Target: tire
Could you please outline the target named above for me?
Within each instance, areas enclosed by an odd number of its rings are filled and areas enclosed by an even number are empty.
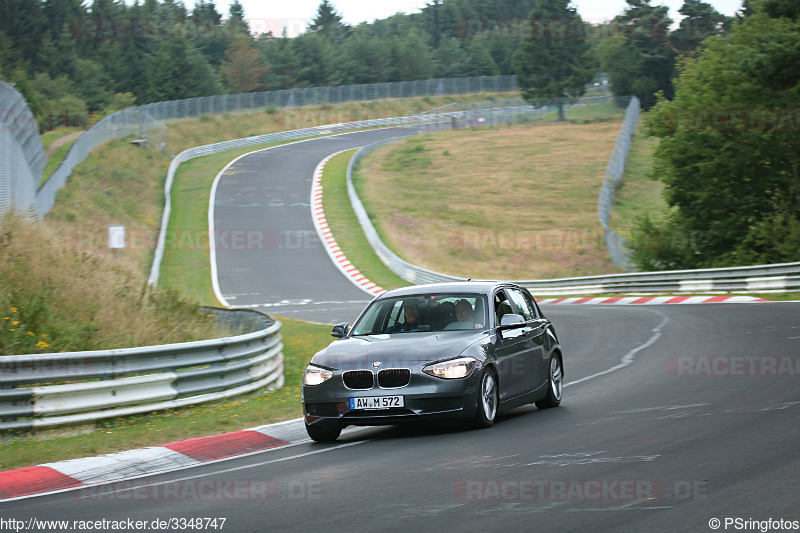
[[[536,408],[543,409],[555,407],[560,405],[563,393],[563,369],[560,356],[554,353],[551,357],[547,388],[547,395],[542,399],[535,402]]]
[[[319,423],[309,425],[307,422],[305,425],[307,433],[312,440],[323,443],[336,441],[340,435],[342,430],[338,425]]]
[[[492,426],[496,418],[499,402],[497,383],[496,377],[494,373],[490,368],[485,368],[480,379],[476,413],[473,425],[477,428],[486,428]]]

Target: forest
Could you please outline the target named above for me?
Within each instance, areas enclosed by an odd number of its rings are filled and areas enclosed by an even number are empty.
[[[582,79],[607,71],[618,95],[637,94],[650,106],[658,89],[669,93],[675,58],[692,50],[704,37],[725,32],[730,22],[709,5],[698,0],[686,0],[682,11],[687,16],[673,32],[666,8],[651,6],[649,0],[630,0],[627,10],[603,26],[582,23],[567,28],[563,40],[549,36],[577,16],[564,0],[432,0],[419,13],[398,15],[355,26],[346,25],[330,0],[323,0],[305,32],[294,36],[255,33],[240,2],[235,2],[222,14],[212,0],[201,0],[190,10],[175,0],[137,0],[131,5],[113,0],[4,0],[0,5],[0,77],[17,85],[45,130],[64,125],[85,126],[118,109],[146,103],[218,94],[294,88],[518,73],[520,63],[513,56],[523,42],[530,42],[531,63],[548,42],[579,43],[579,56],[560,50],[554,59],[581,64]]]

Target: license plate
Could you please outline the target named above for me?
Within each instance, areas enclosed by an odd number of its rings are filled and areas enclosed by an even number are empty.
[[[350,398],[350,409],[363,409],[370,410],[379,409],[398,408],[404,406],[404,396],[377,396],[375,397],[356,397]]]

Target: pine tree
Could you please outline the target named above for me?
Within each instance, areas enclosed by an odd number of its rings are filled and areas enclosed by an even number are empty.
[[[341,35],[341,31],[345,26],[342,21],[342,17],[336,11],[334,6],[327,0],[323,0],[318,7],[317,14],[309,26],[309,31],[331,37],[337,35]]]
[[[585,65],[585,57],[589,49],[585,38],[583,21],[574,8],[569,6],[569,0],[541,0],[530,13],[529,17],[533,22],[534,26],[531,38],[523,42],[514,54],[512,62],[523,97],[530,102],[541,102],[554,99],[559,111],[559,120],[565,120],[563,109],[565,98],[577,98],[584,94],[586,85],[592,78],[592,73]]]
[[[600,45],[600,53],[603,70],[608,73],[614,95],[623,97],[634,95],[639,98],[643,107],[647,110],[656,103],[656,93],[662,91],[668,99],[673,95],[672,79],[678,50],[671,44],[669,28],[673,21],[668,17],[668,6],[650,6],[650,0],[627,0],[628,8],[614,19],[614,23],[623,30],[621,38],[610,39]]]

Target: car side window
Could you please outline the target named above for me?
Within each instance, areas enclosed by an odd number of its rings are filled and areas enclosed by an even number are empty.
[[[533,309],[529,304],[521,290],[513,288],[507,290],[516,307],[519,314],[520,314],[528,321],[535,319],[536,315]]]
[[[527,292],[523,290],[523,294],[530,307],[533,311],[536,318],[542,318],[543,316],[534,298]]]
[[[499,290],[495,295],[493,299],[494,309],[495,314],[496,318],[496,323],[499,325],[502,318],[505,314],[513,313],[513,309],[509,300],[507,296],[503,290]]]

